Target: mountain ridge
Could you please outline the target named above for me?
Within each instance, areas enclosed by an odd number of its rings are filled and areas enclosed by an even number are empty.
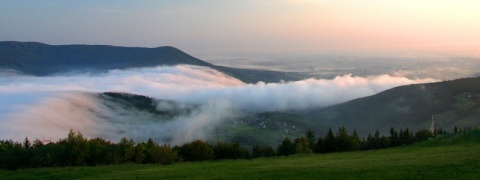
[[[240,80],[246,83],[256,83],[260,81],[266,82],[293,81],[300,80],[304,78],[300,73],[289,73],[265,70],[245,69],[217,66],[194,57],[172,46],[165,46],[152,48],[136,47],[128,47],[105,45],[51,45],[35,42],[4,41],[0,43],[0,68],[8,69],[12,69],[26,74],[38,76],[44,76],[61,73],[67,73],[71,71],[104,71],[114,69],[120,69],[179,65],[183,64],[209,67],[224,73]]]

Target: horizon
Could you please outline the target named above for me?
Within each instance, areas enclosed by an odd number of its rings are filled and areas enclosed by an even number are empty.
[[[265,56],[308,56],[331,55],[360,56],[424,56],[428,54],[455,56],[479,57],[480,53],[476,47],[480,47],[480,16],[476,12],[480,7],[480,2],[468,0],[464,1],[390,1],[386,2],[371,0],[359,3],[349,0],[331,2],[320,0],[284,0],[273,3],[269,1],[254,1],[228,2],[211,0],[201,2],[187,1],[163,1],[159,2],[145,1],[128,2],[124,1],[107,1],[97,2],[93,1],[71,2],[45,1],[0,1],[0,23],[4,25],[0,29],[0,41],[32,41],[54,45],[77,44],[122,46],[129,47],[150,47],[173,46],[200,58],[216,56],[234,57]]]

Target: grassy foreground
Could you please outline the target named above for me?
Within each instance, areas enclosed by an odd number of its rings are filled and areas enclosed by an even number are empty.
[[[476,140],[467,140],[463,139],[458,141],[444,140],[444,142],[430,141],[415,145],[383,150],[353,152],[343,153],[299,155],[286,157],[264,158],[249,160],[236,160],[190,163],[178,163],[166,166],[158,165],[130,165],[81,167],[26,169],[11,171],[0,170],[0,179],[176,179],[180,178],[185,179],[253,179],[360,179],[475,179],[480,177],[480,142]]]

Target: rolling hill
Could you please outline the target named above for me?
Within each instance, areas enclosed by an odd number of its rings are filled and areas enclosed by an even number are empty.
[[[276,146],[285,137],[295,138],[304,134],[306,130],[310,128],[319,131],[327,128],[319,123],[311,121],[298,115],[282,112],[268,113],[256,113],[240,110],[232,113],[238,114],[233,118],[222,119],[222,123],[217,124],[209,135],[205,140],[214,142],[219,140],[227,142],[232,141],[240,142],[243,146],[250,147],[256,145],[263,145]],[[135,124],[149,123],[151,125],[160,127],[181,117],[186,118],[197,115],[201,108],[201,104],[191,104],[167,100],[155,99],[141,95],[112,92],[106,92],[95,95],[99,101],[108,108],[108,111],[123,117],[128,118],[124,113],[135,114],[142,117],[129,116],[128,123]],[[148,137],[162,142],[167,141],[174,137],[167,137],[163,139],[157,139],[160,137]],[[95,114],[100,117],[106,116],[103,114]],[[122,132],[128,130],[118,130]],[[129,135],[126,132],[125,136]]]
[[[168,46],[153,48],[127,47],[123,47],[103,45],[51,45],[35,42],[22,42],[6,41],[0,43],[0,69],[12,69],[29,75],[44,76],[60,73],[79,72],[93,72],[104,71],[112,69],[120,69],[161,66],[186,65],[206,66],[217,70],[248,83],[255,83],[259,81],[267,82],[278,82],[282,80],[289,81],[298,80],[304,78],[298,73],[287,73],[274,71],[245,69],[239,69],[214,65],[203,61],[187,54],[179,49]]]
[[[432,116],[434,117],[437,129],[443,129],[451,132],[456,125],[460,128],[467,127],[472,127],[480,125],[480,78],[464,78],[455,80],[424,84],[419,84],[403,86],[387,90],[372,96],[357,99],[340,104],[324,108],[313,109],[299,113],[313,121],[324,123],[328,126],[333,127],[345,126],[349,129],[355,129],[363,136],[377,129],[386,133],[389,127],[402,128],[409,128],[415,131],[423,128],[430,129]]]
[[[349,132],[356,130],[361,137],[366,137],[370,133],[374,133],[377,129],[383,134],[387,135],[390,127],[397,129],[408,128],[414,132],[430,128],[432,115],[434,116],[437,129],[441,129],[451,132],[455,126],[460,128],[480,126],[480,77],[475,78],[466,78],[448,81],[424,84],[407,85],[387,90],[372,96],[357,99],[340,104],[324,108],[312,109],[294,112],[262,112],[256,113],[245,111],[235,119],[226,120],[216,127],[209,140],[236,141],[246,146],[261,145],[276,145],[285,137],[295,138],[303,135],[308,129],[312,129],[319,136],[324,136],[329,128],[335,129],[344,125]],[[121,104],[136,102],[131,95],[110,96],[124,101],[114,101]],[[137,109],[157,114],[154,106],[143,106],[135,105]]]

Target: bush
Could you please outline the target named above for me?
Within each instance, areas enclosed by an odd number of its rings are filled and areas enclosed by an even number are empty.
[[[179,148],[179,155],[186,161],[199,161],[210,160],[214,159],[214,151],[212,147],[207,143],[201,140],[196,140],[192,142],[185,144]]]

